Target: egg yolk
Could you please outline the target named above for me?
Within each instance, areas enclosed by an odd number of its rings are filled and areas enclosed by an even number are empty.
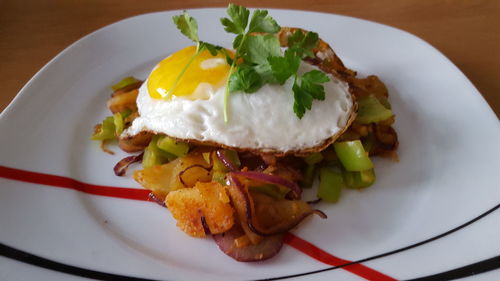
[[[207,50],[202,50],[192,62],[175,86],[173,90],[172,89],[176,79],[195,54],[196,50],[196,46],[189,46],[173,54],[160,62],[156,68],[152,72],[148,79],[148,90],[151,97],[159,99],[167,97],[167,93],[171,90],[169,97],[173,95],[180,96],[191,99],[204,98],[209,98],[206,96],[195,95],[195,91],[201,83],[207,83],[214,87],[221,87],[226,81],[230,67],[227,63],[224,55],[219,53],[215,57]]]

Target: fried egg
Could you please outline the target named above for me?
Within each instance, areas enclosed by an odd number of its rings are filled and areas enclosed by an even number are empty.
[[[259,153],[296,154],[311,152],[324,147],[334,141],[347,127],[354,117],[354,103],[347,83],[329,74],[330,82],[325,83],[325,101],[314,100],[311,110],[307,111],[300,120],[293,111],[294,98],[291,79],[282,85],[274,84],[266,84],[256,92],[251,94],[240,92],[230,93],[228,108],[228,123],[224,122],[223,111],[223,104],[225,89],[230,67],[222,55],[213,56],[207,51],[202,51],[192,62],[180,80],[176,84],[176,79],[197,49],[191,46],[174,53],[159,63],[152,71],[145,83],[140,87],[137,102],[139,115],[125,132],[123,136],[132,136],[144,131],[154,132],[190,142],[203,143],[241,150],[248,150]],[[302,62],[299,69],[299,74],[320,69],[315,66]]]

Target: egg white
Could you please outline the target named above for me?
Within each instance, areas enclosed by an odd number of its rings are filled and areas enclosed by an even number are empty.
[[[346,127],[353,109],[353,100],[347,83],[329,75],[331,81],[324,84],[325,88],[325,101],[314,100],[312,110],[306,111],[302,119],[298,118],[293,111],[293,103],[292,80],[287,81],[284,85],[273,85],[267,84],[255,93],[250,94],[237,92],[230,95],[229,102],[229,123],[224,123],[223,110],[224,86],[217,88],[205,83],[199,85],[195,93],[204,99],[193,100],[181,97],[174,97],[170,100],[155,99],[150,96],[147,87],[147,81],[141,86],[137,100],[138,109],[140,116],[135,119],[132,124],[123,134],[127,136],[132,136],[142,131],[161,133],[180,139],[221,144],[230,147],[267,152],[271,151],[284,153],[303,150],[321,145],[324,141],[337,134]],[[319,68],[303,62],[299,69],[299,74]]]

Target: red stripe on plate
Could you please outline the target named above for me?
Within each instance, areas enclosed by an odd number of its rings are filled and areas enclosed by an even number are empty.
[[[142,189],[125,188],[117,187],[94,185],[81,182],[71,178],[34,172],[0,166],[0,177],[20,181],[51,186],[72,189],[91,194],[118,198],[131,199],[145,201],[149,201],[149,195],[150,191]],[[289,233],[285,237],[284,242],[303,253],[323,263],[333,266],[338,266],[351,262],[334,256],[314,245],[293,234]],[[396,280],[384,274],[369,268],[361,264],[353,264],[341,268],[369,280]]]
[[[287,233],[284,238],[284,242],[303,253],[319,261],[332,266],[342,266],[340,265],[351,263],[351,261],[342,259],[332,255],[309,242],[291,233]],[[341,268],[368,280],[378,280],[382,281],[389,280],[396,280],[396,279],[358,263],[345,266]]]
[[[59,176],[27,171],[1,166],[0,167],[0,177],[20,181],[51,186],[72,189],[87,193],[96,195],[120,198],[137,200],[148,201],[148,196],[150,192],[148,190],[142,189],[125,188],[108,186],[94,185],[81,182],[70,178]]]

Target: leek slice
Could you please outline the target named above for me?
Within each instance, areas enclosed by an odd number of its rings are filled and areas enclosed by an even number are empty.
[[[181,157],[186,156],[189,150],[189,146],[188,144],[183,142],[179,142],[172,138],[167,136],[166,136],[159,138],[156,143],[158,148],[169,153],[174,155],[178,157]]]
[[[363,146],[360,140],[350,141],[338,142],[334,143],[334,146],[337,156],[344,167],[348,171],[362,171],[374,168],[373,167],[373,164],[368,155],[365,151]]]
[[[393,115],[392,111],[381,103],[378,99],[372,96],[362,97],[357,100],[358,106],[358,113],[355,122],[362,124],[366,124],[379,122],[385,120],[389,118]],[[389,102],[383,102],[388,103]]]
[[[375,174],[374,169],[367,169],[369,170],[361,171],[357,171],[353,172],[349,171],[343,171],[343,176],[344,182],[346,187],[352,189],[358,189],[365,188],[370,186],[375,182],[376,178]]]
[[[145,149],[142,164],[144,168],[148,168],[154,166],[163,164],[173,160],[178,157],[177,156],[169,153],[158,148],[157,143],[161,136],[155,135],[152,139],[147,148]]]
[[[124,88],[135,83],[139,82],[141,81],[133,77],[129,76],[124,78],[119,82],[111,87],[114,91],[116,91]]]
[[[322,168],[320,171],[320,181],[317,196],[325,201],[335,203],[339,200],[343,183],[343,178],[341,173],[332,170],[328,168]]]
[[[91,137],[92,140],[106,140],[113,139],[116,137],[115,133],[115,129],[114,118],[111,116],[107,116],[102,122],[97,132],[94,133]]]

